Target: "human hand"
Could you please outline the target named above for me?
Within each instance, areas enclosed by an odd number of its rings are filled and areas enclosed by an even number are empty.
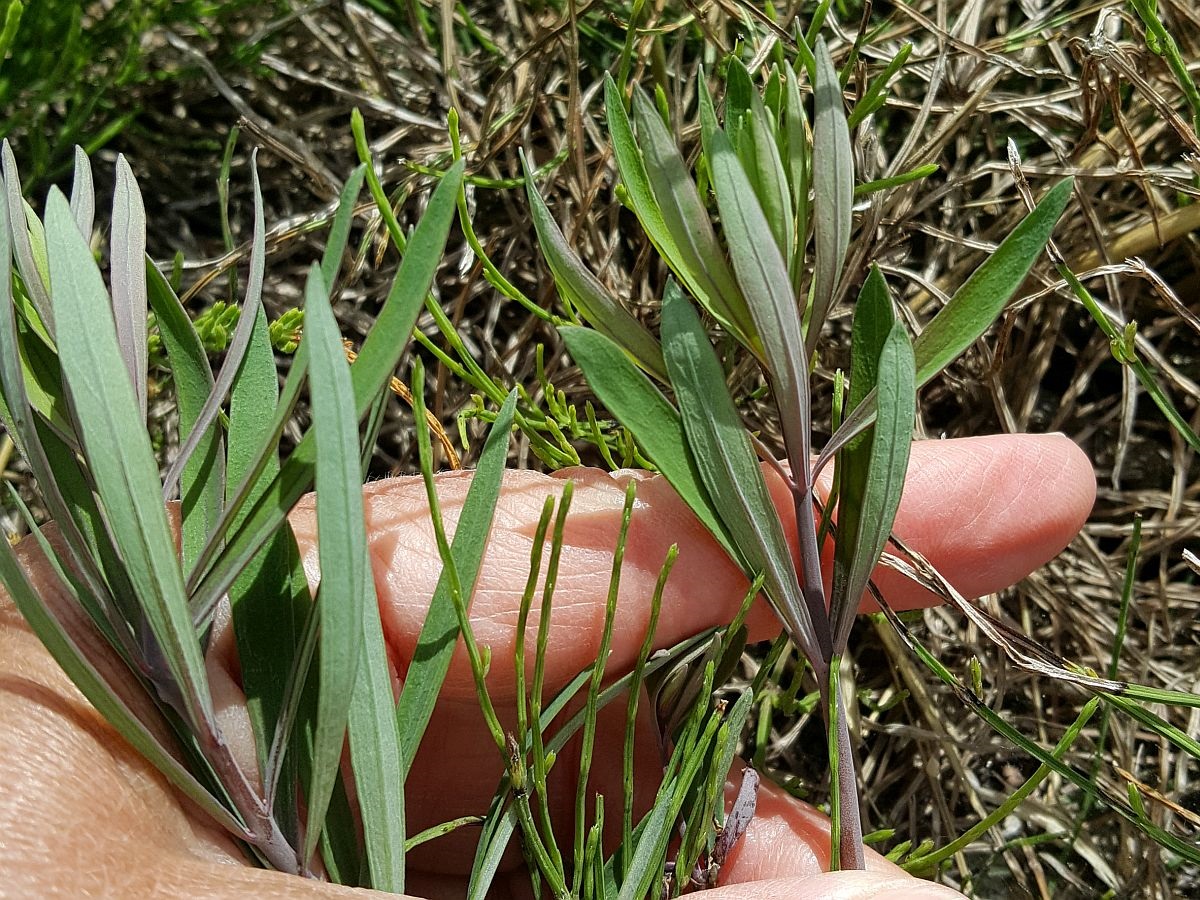
[[[27,628],[7,598],[0,598],[0,872],[12,896],[361,897],[382,895],[250,868],[232,840],[175,791],[90,708]],[[1025,436],[917,443],[895,530],[931,560],[964,595],[975,596],[1008,586],[1056,554],[1080,528],[1094,500],[1094,476],[1081,452],[1063,437]],[[553,693],[596,656],[624,491],[621,479],[588,469],[554,476],[508,472],[471,610],[476,637],[493,652],[488,688],[506,726],[515,722],[512,659],[516,612],[525,578],[533,530],[547,493],[558,494],[566,476],[576,481],[552,619],[546,690]],[[662,647],[733,618],[747,582],[660,478],[640,482],[622,580],[609,672],[629,670],[645,631],[653,585],[669,544],[679,543],[679,557],[663,599],[656,641]],[[828,822],[817,812],[763,783],[754,820],[727,860],[712,900],[788,897],[837,898],[959,896],[947,889],[917,881],[870,852],[867,871],[827,874]],[[405,790],[410,832],[485,808],[503,770],[482,722],[468,665],[460,646]],[[372,557],[389,651],[401,673],[410,657],[440,568],[420,480],[400,479],[370,484],[365,490]],[[424,897],[460,897],[475,837],[462,829],[412,853],[409,889]],[[213,641],[209,671],[226,736],[241,760],[254,760],[231,640],[227,633]],[[622,711],[602,715],[592,779],[593,791],[620,796]],[[928,605],[933,598],[890,571],[877,578],[884,595],[899,609]],[[658,759],[649,731],[638,739],[638,792],[644,804],[653,795]],[[456,519],[471,476],[465,473],[440,476],[437,487],[449,529]],[[292,518],[310,573],[315,565],[313,507],[305,500]],[[575,767],[565,752],[552,773],[551,797],[573,805]],[[763,604],[748,619],[751,640],[772,637],[780,627]],[[19,551],[36,584],[48,585],[46,563],[28,540]],[[496,885],[513,896],[527,895],[529,879],[514,866]],[[769,476],[778,503],[790,502],[777,478]]]

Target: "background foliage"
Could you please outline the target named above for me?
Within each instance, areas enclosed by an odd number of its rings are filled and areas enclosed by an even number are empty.
[[[260,148],[270,279],[263,291],[270,319],[303,305],[304,265],[319,257],[340,187],[360,161],[347,123],[358,106],[401,228],[411,225],[428,199],[428,170],[444,170],[460,150],[448,137],[446,113],[456,109],[468,184],[463,210],[475,234],[456,231],[436,283],[449,337],[430,314],[420,319],[428,407],[468,465],[483,445],[473,395],[521,384],[526,417],[542,417],[513,450],[513,465],[622,462],[619,446],[587,443],[586,390],[546,316],[513,298],[556,311],[552,282],[533,243],[517,150],[524,147],[556,221],[601,281],[653,326],[668,273],[612,190],[614,167],[601,114],[605,71],[660,87],[675,138],[694,152],[700,136],[689,128],[697,74],[741,41],[770,57],[772,28],[750,5],[738,4],[343,4],[71,3],[27,3],[0,69],[0,130],[17,145],[32,203],[66,170],[74,142],[100,152],[95,175],[102,196],[118,150],[135,166],[151,221],[150,252],[170,274],[176,253],[182,299],[193,318],[229,296],[226,273],[249,253],[250,148]],[[936,175],[859,201],[845,290],[857,290],[871,261],[887,276],[911,326],[924,323],[1025,212],[1004,155],[1013,139],[1036,187],[1075,174],[1078,197],[1056,235],[1057,246],[1114,323],[1138,323],[1133,348],[1194,426],[1200,394],[1200,328],[1191,299],[1200,292],[1194,90],[1172,56],[1169,35],[1183,61],[1200,57],[1200,15],[1184,0],[1156,4],[939,4],[833,4],[825,27],[836,52],[861,37],[862,68],[847,73],[847,89],[859,96],[906,42],[913,46],[887,101],[852,138],[860,178],[937,164]],[[990,338],[922,392],[917,429],[927,436],[1061,429],[1085,447],[1101,474],[1099,505],[1080,539],[1058,561],[988,604],[1058,653],[1105,671],[1111,658],[1135,513],[1142,514],[1142,551],[1129,583],[1128,629],[1116,654],[1129,679],[1194,690],[1199,663],[1194,576],[1180,559],[1200,517],[1195,451],[1163,418],[1095,320],[1043,261]],[[885,626],[865,621],[854,634],[869,819],[895,829],[882,846],[951,841],[1011,794],[1036,768],[918,668]],[[1099,883],[1120,894],[1180,895],[1196,889],[1197,871],[1157,851],[1138,830],[1107,817],[1053,775],[982,839],[954,856],[939,877],[981,895],[1091,896]],[[974,626],[944,608],[911,623],[938,657],[960,674],[978,657],[982,699],[1043,745],[1053,745],[1080,713],[1081,697],[1071,686],[1013,669]],[[1132,784],[1156,825],[1194,828],[1196,761],[1130,724],[1092,720],[1067,758],[1119,792]],[[764,660],[779,687],[755,712],[746,753],[819,803],[824,762],[801,751],[820,731],[790,655]],[[383,252],[388,224],[365,213],[333,301],[342,334],[359,346],[394,275],[393,257]],[[371,473],[417,470],[412,412],[396,403],[385,411]],[[743,414],[775,449],[782,440],[750,361],[730,352],[724,361]],[[159,371],[148,397],[161,451],[172,442],[174,389]],[[823,378],[848,365],[849,322],[837,318],[816,370]],[[28,474],[2,443],[4,477],[28,493]],[[775,22],[811,23],[817,11],[808,3],[774,11]],[[1194,736],[1193,714],[1161,707],[1158,712]],[[215,177],[229,146],[228,214]],[[745,661],[747,679],[763,661],[760,654]]]

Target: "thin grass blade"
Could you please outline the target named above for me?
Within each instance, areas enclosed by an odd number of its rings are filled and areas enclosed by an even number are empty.
[[[400,733],[405,777],[409,770],[427,726],[451,660],[459,635],[458,622],[451,596],[451,583],[444,571],[436,586],[395,711],[395,717]],[[517,397],[514,391],[508,396],[489,432],[458,521],[450,549],[465,597],[471,597],[481,563],[502,481]]]
[[[331,295],[348,241],[355,207],[366,172],[366,166],[361,164],[352,171],[341,193],[338,206],[322,258],[321,269],[326,285]]]

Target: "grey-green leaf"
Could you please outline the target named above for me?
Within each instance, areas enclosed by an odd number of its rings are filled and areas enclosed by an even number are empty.
[[[214,727],[206,672],[200,646],[188,615],[181,571],[170,526],[160,496],[157,466],[134,391],[121,357],[108,295],[92,255],[77,227],[65,197],[53,188],[47,202],[46,229],[55,311],[60,325],[57,337],[64,377],[72,396],[80,441],[106,516],[109,531],[137,595],[138,602],[159,645],[182,704],[180,711],[196,729]]]
[[[526,181],[526,189],[538,242],[560,293],[581,312],[590,323],[625,349],[639,365],[662,382],[666,379],[661,350],[653,335],[624,307],[584,265],[569,244],[554,220],[535,186],[533,177],[523,153],[521,159]]]
[[[812,158],[813,214],[815,245],[815,265],[812,303],[806,336],[808,354],[814,350],[822,327],[832,306],[849,242],[852,219],[853,193],[853,160],[839,79],[824,39],[820,38],[816,45],[817,77],[814,89],[815,103]]]
[[[112,305],[119,345],[144,419],[147,411],[147,340],[146,336],[147,294],[145,265],[146,247],[146,220],[143,200],[134,175],[123,155],[117,157],[112,216],[110,266]]]
[[[321,577],[317,601],[320,622],[318,664],[318,695],[313,737],[313,772],[307,795],[308,817],[303,859],[308,860],[316,847],[339,770],[349,711],[349,703],[355,684],[363,639],[363,611],[367,603],[374,603],[374,591],[367,564],[363,501],[358,462],[358,426],[349,369],[318,265],[311,266],[306,287],[305,338],[309,343],[310,380],[316,460],[315,470],[318,553]]]
[[[728,392],[721,365],[693,308],[672,281],[664,297],[662,325],[664,353],[688,445],[701,478],[736,549],[736,557],[750,578],[765,575],[765,591],[790,631],[789,635],[809,659],[821,659],[821,642],[799,589],[798,579],[784,533],[745,428]]]
[[[896,322],[885,340],[879,357],[876,388],[878,411],[870,446],[861,499],[843,496],[840,506],[838,542],[852,541],[847,565],[841,578],[835,578],[831,612],[834,654],[843,652],[869,578],[888,540],[903,491],[912,439],[916,397],[915,371],[916,367],[912,346],[902,323]],[[843,515],[850,502],[858,503],[853,530],[843,530]]]
[[[573,359],[579,365],[596,395],[614,416],[635,435],[651,460],[697,517],[730,554],[736,559],[734,547],[687,447],[687,442],[679,412],[611,340],[594,330],[577,327],[560,327],[560,332]]]

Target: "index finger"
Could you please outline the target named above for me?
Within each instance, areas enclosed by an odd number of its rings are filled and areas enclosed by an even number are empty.
[[[1094,476],[1085,455],[1065,437],[1020,435],[917,443],[913,449],[908,477],[895,532],[930,559],[965,596],[973,597],[1009,586],[1057,554],[1081,528],[1094,498]],[[507,472],[472,603],[472,622],[478,642],[492,649],[489,688],[497,700],[513,696],[515,680],[511,664],[521,594],[527,575],[535,528],[547,495],[560,497],[566,477],[576,483],[553,600],[546,677],[549,688],[559,687],[594,659],[599,647],[612,564],[628,473],[608,474],[596,469],[576,469],[550,476],[527,471]],[[631,667],[648,624],[653,588],[670,545],[677,544],[680,552],[663,597],[655,644],[663,648],[708,628],[727,624],[740,608],[748,582],[662,477],[640,479],[621,576],[617,623],[609,660],[610,672]],[[399,674],[405,673],[441,569],[420,479],[396,479],[367,486],[366,507],[373,563],[385,634]],[[448,532],[452,533],[470,482],[470,473],[447,473],[436,480]],[[891,571],[880,571],[877,583],[897,609],[930,604],[931,596]],[[460,646],[441,696],[475,702],[469,666]],[[773,636],[780,626],[761,601],[748,620],[752,640]],[[308,502],[292,516],[301,549],[312,548],[315,526]],[[767,473],[774,498],[783,510],[791,499],[779,476]],[[532,640],[541,613],[536,598],[528,624]],[[314,553],[306,552],[306,565],[315,566]]]

